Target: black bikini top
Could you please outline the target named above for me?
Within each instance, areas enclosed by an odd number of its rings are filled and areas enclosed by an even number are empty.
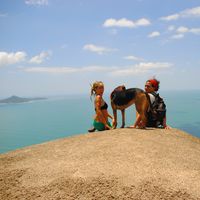
[[[105,101],[103,107],[102,105],[100,109],[103,110],[108,108],[108,106],[106,102]]]
[[[100,108],[100,110],[106,110],[108,107],[107,103],[105,101],[104,103]],[[95,109],[96,111],[96,108]]]

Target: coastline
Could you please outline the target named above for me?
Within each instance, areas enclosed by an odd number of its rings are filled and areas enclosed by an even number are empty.
[[[37,101],[30,103],[0,106],[0,153],[2,153],[27,146],[53,140],[58,138],[62,138],[86,132],[92,125],[92,119],[94,115],[93,103],[90,99],[90,96],[72,96],[53,98],[48,97],[48,100],[42,101]],[[185,131],[200,138],[200,126],[199,115],[200,109],[199,93],[196,94],[192,92],[188,93],[183,92],[175,94],[170,92],[166,93],[164,91],[160,94],[166,99],[167,109],[167,123],[171,126]],[[135,119],[135,110],[134,106],[132,106],[126,110],[126,126],[132,125],[132,124]],[[109,97],[105,96],[106,103],[110,103]],[[119,126],[121,125],[121,116],[119,113]],[[109,112],[112,113],[112,110],[109,104]],[[73,109],[75,105],[76,109]]]
[[[92,133],[88,133],[48,142],[27,147],[6,153],[0,155],[0,169],[1,177],[0,182],[1,186],[0,195],[1,199],[20,199],[24,198],[33,199],[107,199],[111,198],[116,199],[175,199],[200,199],[200,193],[199,189],[200,181],[200,139],[186,133],[177,129],[168,130],[158,129],[151,129],[145,130],[124,128],[108,131]]]

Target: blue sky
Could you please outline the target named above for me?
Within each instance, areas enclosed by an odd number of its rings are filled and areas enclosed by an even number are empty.
[[[124,84],[128,87],[138,87],[143,88],[146,80],[154,76],[161,81],[160,90],[177,90],[200,89],[200,0],[194,0],[117,0],[14,0],[0,0],[0,97],[4,97],[12,95],[27,96],[36,96],[76,94],[89,94],[90,85],[93,81],[102,80],[105,84],[106,92],[110,93],[116,86]]]

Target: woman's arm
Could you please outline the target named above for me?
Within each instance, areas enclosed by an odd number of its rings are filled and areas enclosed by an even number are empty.
[[[95,101],[95,105],[97,117],[99,121],[103,123],[106,128],[110,129],[110,128],[107,123],[107,121],[103,114],[101,110],[101,106],[102,98],[100,95],[97,95]]]
[[[108,116],[111,120],[112,118],[112,128],[114,125],[114,117],[108,113]]]
[[[112,117],[108,112],[108,117],[111,119],[113,119],[113,115]]]

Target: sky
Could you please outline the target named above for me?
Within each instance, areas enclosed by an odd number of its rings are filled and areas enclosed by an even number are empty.
[[[143,89],[146,80],[155,77],[160,81],[160,90],[193,90],[200,89],[200,0],[110,0],[0,0],[0,97],[5,97],[13,95],[24,96],[43,96],[77,94],[90,94],[90,85],[95,81],[103,81],[105,85],[105,92],[109,93],[116,87],[123,84],[128,88],[138,87]]]

